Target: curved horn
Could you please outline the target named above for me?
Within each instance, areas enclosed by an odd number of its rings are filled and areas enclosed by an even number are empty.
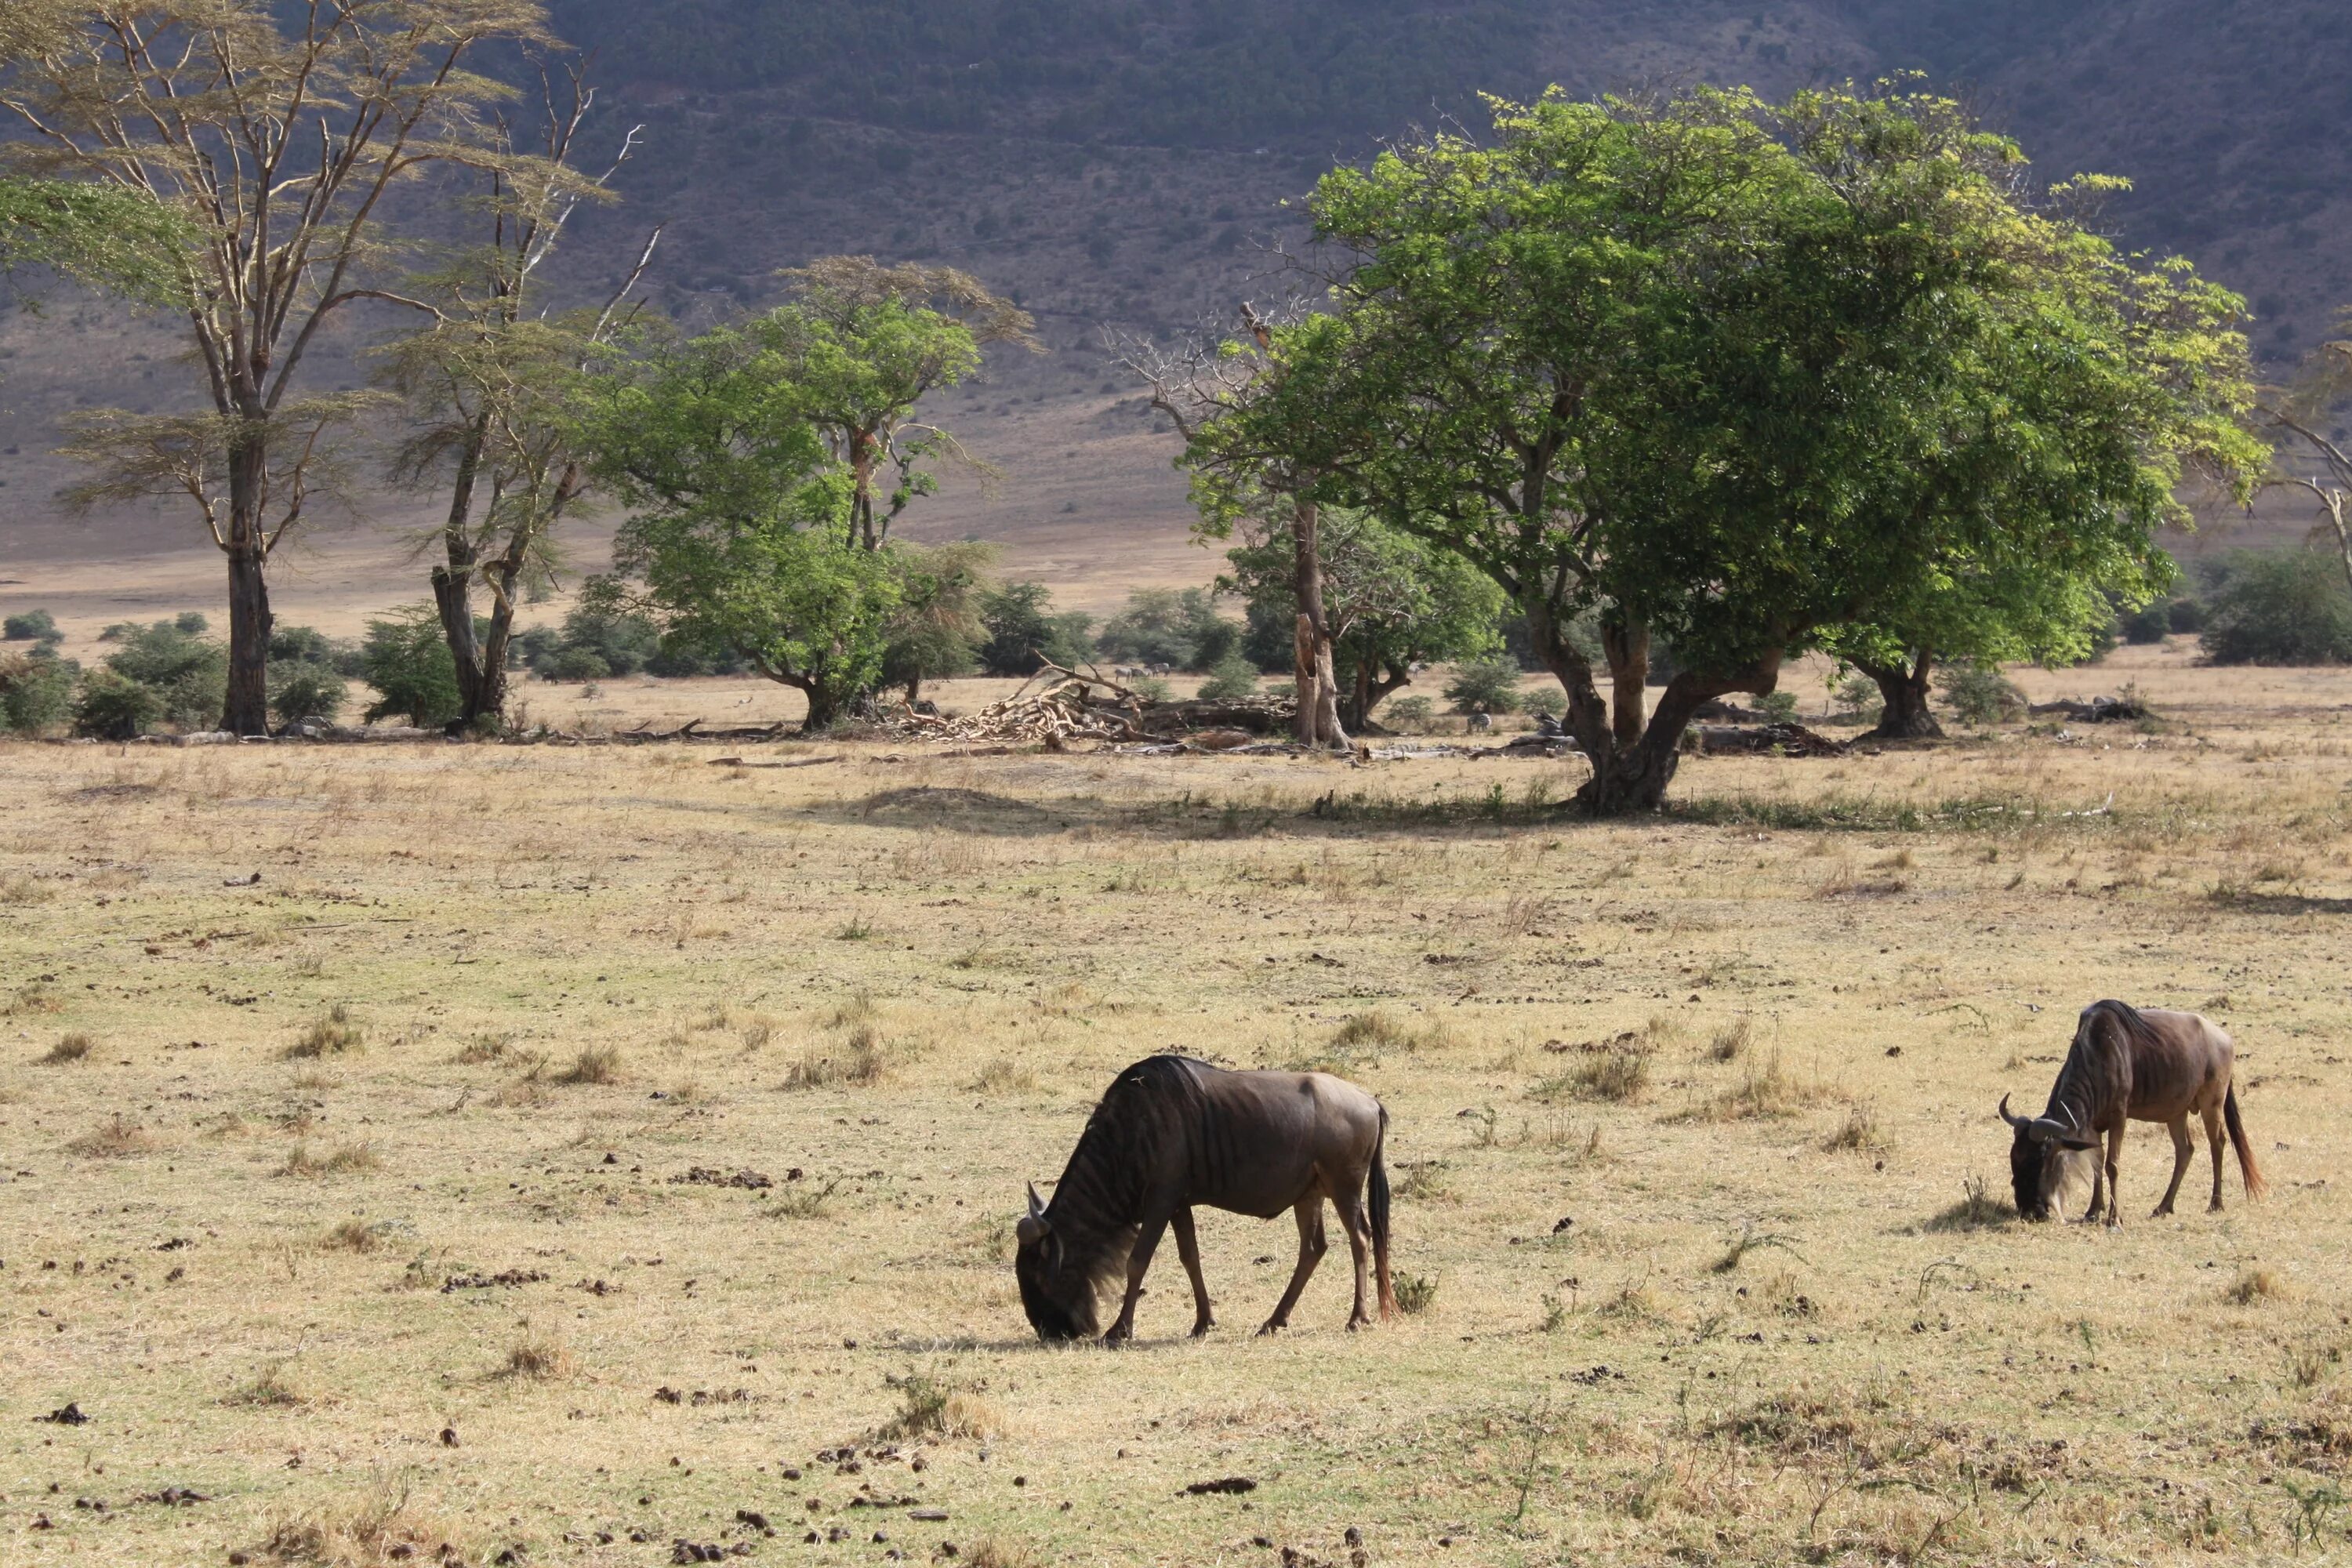
[[[2014,1129],[2026,1125],[2026,1119],[2012,1113],[2009,1108],[2010,1096],[2005,1093],[2000,1104],[1999,1114],[2001,1120]]]
[[[1047,1234],[1049,1227],[1045,1218],[1044,1206],[1033,1184],[1028,1186],[1028,1211],[1016,1223],[1016,1239],[1024,1247],[1034,1244]]]

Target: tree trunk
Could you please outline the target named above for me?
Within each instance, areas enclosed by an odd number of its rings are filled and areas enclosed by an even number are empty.
[[[222,729],[241,735],[270,734],[267,696],[267,656],[272,627],[266,578],[267,555],[257,539],[233,542],[228,552],[229,602],[229,668]]]
[[[452,658],[460,699],[459,726],[470,729],[484,711],[482,689],[483,660],[471,614],[470,590],[479,554],[469,527],[481,448],[487,431],[487,416],[478,419],[459,454],[453,480],[452,500],[444,528],[446,563],[433,567],[430,577],[436,610]]]
[[[488,636],[480,643],[480,677],[477,690],[477,708],[467,715],[469,726],[483,719],[502,719],[508,683],[508,666],[517,600],[515,591],[522,565],[512,551],[490,568],[498,576]]]
[[[1560,683],[1569,700],[1563,726],[1598,773],[1620,748],[1608,707],[1596,690],[1591,665],[1562,632],[1548,604],[1539,603],[1525,606],[1531,639],[1539,658]]]
[[[1780,658],[1776,653],[1750,670],[1728,677],[1706,677],[1691,671],[1681,672],[1669,681],[1636,744],[1615,749],[1606,759],[1595,759],[1593,774],[1578,793],[1577,803],[1591,816],[1608,816],[1659,810],[1678,767],[1681,739],[1696,710],[1706,702],[1736,690],[1768,695],[1776,686]]]
[[[241,735],[269,734],[267,685],[268,645],[273,630],[266,582],[268,540],[261,514],[267,480],[266,426],[257,418],[228,458],[229,512],[226,542],[229,584],[229,667],[221,729]]]
[[[807,699],[808,706],[802,731],[803,734],[814,734],[827,729],[840,717],[843,706],[840,696],[828,682],[814,680],[796,680],[789,682],[803,690]]]
[[[1883,718],[1869,736],[1876,739],[1943,738],[1943,732],[1928,704],[1928,682],[1934,661],[1932,651],[1921,650],[1913,665],[1874,665],[1857,662],[1857,668],[1877,683],[1884,700]]]
[[[1298,608],[1295,640],[1296,680],[1298,708],[1296,734],[1301,744],[1343,750],[1350,743],[1339,712],[1340,700],[1331,635],[1325,611],[1319,553],[1319,509],[1314,501],[1294,499],[1294,595]]]
[[[1612,687],[1612,731],[1620,748],[1636,745],[1644,731],[1648,711],[1646,693],[1650,657],[1650,634],[1644,625],[1603,626],[1601,636],[1604,653],[1611,668]]]

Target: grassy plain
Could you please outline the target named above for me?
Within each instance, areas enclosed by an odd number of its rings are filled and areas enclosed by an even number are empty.
[[[1556,816],[1560,763],[940,755],[908,747],[784,744],[720,766],[707,748],[0,748],[0,1563],[399,1563],[660,1564],[692,1541],[778,1561],[1192,1564],[1349,1563],[2169,1562],[2346,1554],[2352,1288],[2342,924],[2352,905],[2352,676],[2189,670],[2179,649],[2034,683],[2042,690],[2136,676],[2167,715],[2157,731],[2042,729],[1832,761],[1699,759],[1664,818],[1596,826]],[[1023,1181],[1055,1176],[1095,1096],[1121,1065],[1171,1047],[1234,1064],[1328,1064],[1390,1105],[1400,1269],[1434,1287],[1419,1313],[1347,1335],[1345,1268],[1326,1262],[1286,1338],[1249,1339],[1287,1271],[1291,1227],[1204,1214],[1201,1235],[1223,1326],[1198,1344],[1173,1256],[1156,1270],[1134,1350],[1043,1350],[1025,1331],[1007,1262]],[[2177,1220],[2147,1221],[2166,1172],[2159,1130],[2134,1132],[2119,1232],[2009,1218],[1999,1094],[2039,1107],[2081,1005],[2105,994],[2211,1011],[2242,1042],[2241,1097],[2273,1196],[2206,1215],[2201,1150]],[[1258,1482],[1246,1496],[1181,1492],[1227,1475]]]

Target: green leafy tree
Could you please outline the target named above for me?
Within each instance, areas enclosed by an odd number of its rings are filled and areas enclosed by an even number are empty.
[[[1132,590],[1125,606],[1108,620],[1097,639],[1097,650],[1102,658],[1146,665],[1166,665],[1173,668],[1198,670],[1210,669],[1240,648],[1241,627],[1219,614],[1209,590],[1195,587],[1183,589],[1145,588]]]
[[[1519,683],[1522,673],[1516,660],[1502,657],[1471,660],[1457,667],[1443,691],[1458,713],[1507,714],[1517,710],[1520,704]]]
[[[1333,640],[1336,671],[1342,689],[1341,720],[1349,732],[1361,732],[1380,703],[1410,683],[1414,665],[1485,658],[1499,651],[1503,596],[1493,582],[1464,558],[1361,511],[1327,507],[1318,515],[1318,545],[1325,616]],[[1249,602],[1251,626],[1287,627],[1296,619],[1294,510],[1278,508],[1244,524],[1244,543],[1228,552],[1233,570],[1225,584]]]
[[[267,731],[268,563],[341,483],[354,423],[379,400],[372,394],[311,388],[312,348],[353,303],[383,297],[392,188],[441,165],[495,158],[482,110],[504,90],[471,65],[488,47],[544,38],[543,15],[533,0],[89,0],[64,9],[66,26],[0,83],[0,105],[16,115],[31,173],[99,188],[192,230],[159,294],[189,329],[198,407],[161,414],[97,408],[77,416],[70,450],[91,472],[68,496],[78,506],[163,497],[187,507],[227,563],[230,656],[221,723],[241,734]]]
[[[456,668],[448,650],[436,607],[430,605],[403,606],[386,616],[371,620],[359,655],[364,680],[379,694],[362,716],[371,724],[388,718],[402,718],[415,728],[443,728],[459,718],[463,706]]]
[[[593,584],[593,604],[648,613],[667,636],[683,646],[724,651],[808,698],[807,728],[824,729],[877,687],[904,592],[900,560],[887,549],[868,550],[848,524],[855,489],[849,470],[834,459],[806,410],[793,359],[779,349],[772,316],[662,348],[603,377],[586,404],[582,437],[593,477],[635,512],[615,537],[614,575]]]
[[[2013,144],[1979,131],[1948,101],[1887,89],[1808,92],[1776,112],[1747,94],[1699,89],[1660,103],[1501,105],[1490,142],[1444,135],[1325,177],[1313,202],[1319,233],[1358,263],[1337,284],[1337,309],[1284,333],[1276,391],[1194,446],[1195,468],[1262,448],[1318,473],[1323,501],[1357,505],[1472,560],[1510,595],[1568,698],[1567,727],[1593,769],[1578,799],[1597,814],[1654,808],[1673,778],[1680,736],[1701,703],[1733,691],[1769,693],[1786,659],[1857,626],[1898,631],[1956,571],[2037,557],[2087,573],[2104,560],[2148,561],[2153,530],[2180,514],[2173,490],[2193,464],[2229,477],[2244,471],[2245,344],[2230,324],[2237,302],[2177,262],[2140,270],[2056,209],[2029,203]],[[1651,709],[1643,693],[1654,636],[1671,642],[1677,668]],[[1583,616],[1598,621],[1604,672],[1570,633]]]
[[[348,682],[331,664],[274,661],[270,670],[270,701],[272,715],[282,727],[312,717],[333,721],[339,717],[348,697]]]
[[[1050,591],[1042,582],[1010,582],[984,589],[979,604],[985,637],[978,654],[984,673],[1001,677],[1025,677],[1035,674],[1048,660],[1067,669],[1093,657],[1092,618],[1082,613],[1054,614]]]
[[[1255,697],[1259,690],[1260,674],[1255,664],[1236,651],[1217,664],[1196,691],[1196,698],[1205,701],[1231,702]]]
[[[958,384],[980,370],[983,346],[1000,342],[1038,351],[1031,316],[959,270],[939,266],[886,265],[867,257],[834,257],[784,272],[796,298],[745,329],[779,360],[778,371],[796,387],[800,408],[849,476],[851,492],[844,533],[871,552],[887,541],[891,525],[915,498],[934,492],[937,481],[926,465],[940,455],[969,463],[987,473],[944,428],[915,419],[917,405],[932,392]]]

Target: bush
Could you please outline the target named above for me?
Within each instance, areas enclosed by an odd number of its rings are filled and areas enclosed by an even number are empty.
[[[2205,608],[2200,602],[2192,598],[2183,597],[2172,601],[2168,607],[2168,619],[2171,631],[2176,634],[2194,634],[2202,630],[2206,623]]]
[[[343,653],[339,646],[321,633],[309,626],[279,625],[274,626],[268,644],[268,657],[271,663],[313,664],[334,667]]]
[[[643,615],[585,605],[570,611],[562,624],[560,646],[566,649],[589,649],[602,658],[610,675],[624,676],[643,670],[661,652],[661,634],[653,622]]]
[[[0,654],[0,731],[38,735],[64,721],[71,709],[73,682],[78,669],[70,663],[45,654]]]
[[[2159,643],[2171,634],[2171,605],[2168,602],[2160,600],[2125,614],[2121,618],[2118,628],[2124,642],[2141,646]]]
[[[1875,681],[1867,676],[1857,673],[1848,677],[1836,689],[1833,700],[1835,710],[1842,716],[1856,722],[1875,724],[1884,714],[1883,696]]]
[[[1050,592],[1043,583],[1014,581],[983,593],[980,599],[980,613],[984,637],[977,651],[982,672],[996,677],[1025,677],[1038,672],[1042,658],[1069,668],[1094,655],[1090,616],[1078,613],[1053,614]]]
[[[60,636],[53,616],[47,609],[37,609],[0,619],[0,641],[56,641]]]
[[[589,682],[607,678],[614,673],[602,655],[589,648],[565,647],[558,650],[538,668],[543,678],[551,681],[564,682]]]
[[[273,663],[269,671],[269,707],[272,715],[281,726],[307,718],[337,719],[347,698],[347,681],[331,666],[324,663],[297,662]]]
[[[225,704],[228,658],[225,645],[201,636],[205,617],[192,613],[170,621],[114,628],[120,647],[107,657],[106,668],[112,675],[146,689],[151,700],[140,709],[140,730],[90,730],[77,712],[78,728],[122,739],[163,721],[184,730],[208,729],[217,724]],[[110,724],[118,724],[131,715],[121,693],[109,689],[99,700]]]
[[[1236,651],[1230,654],[1215,666],[1196,694],[1201,700],[1210,701],[1234,701],[1244,700],[1257,695],[1259,687],[1259,672],[1252,663]]]
[[[363,678],[380,695],[365,711],[363,720],[371,724],[391,717],[402,717],[419,729],[439,728],[458,718],[462,707],[456,670],[436,612],[427,604],[396,609],[390,617],[371,621],[361,653]]]
[[[1945,672],[1939,683],[1940,691],[1962,722],[1973,725],[1989,725],[2017,717],[2028,706],[2023,692],[1990,666],[1969,665],[1955,668]]]
[[[76,733],[105,739],[130,740],[153,728],[163,717],[163,700],[155,689],[108,668],[92,671],[85,679],[72,709]]]
[[[2327,556],[2297,551],[2231,552],[2215,570],[2216,586],[2209,600],[2200,643],[2208,658],[2215,664],[2306,665],[2352,662],[2352,596],[2347,596],[2338,565]]]
[[[1758,698],[1757,706],[1770,723],[1791,723],[1798,716],[1799,700],[1794,692],[1776,690]]]
[[[186,637],[200,637],[207,632],[209,626],[208,619],[202,612],[182,612],[171,623],[173,629]]]
[[[1520,704],[1518,683],[1522,672],[1515,659],[1506,658],[1471,662],[1456,668],[1453,679],[1444,688],[1444,695],[1452,702],[1456,712],[1466,714],[1478,711],[1499,715],[1515,711]]]
[[[1217,614],[1205,589],[1193,588],[1182,590],[1139,589],[1131,593],[1127,606],[1107,623],[1097,641],[1097,654],[1107,659],[1142,664],[1165,664],[1183,669],[1211,669],[1241,648],[1243,627]]]
[[[1421,696],[1391,700],[1379,710],[1381,721],[1392,728],[1410,732],[1424,731],[1433,721],[1433,706],[1430,699]]]
[[[1568,705],[1565,692],[1556,686],[1542,686],[1518,695],[1519,709],[1530,714],[1538,714],[1558,719],[1565,713]]]

